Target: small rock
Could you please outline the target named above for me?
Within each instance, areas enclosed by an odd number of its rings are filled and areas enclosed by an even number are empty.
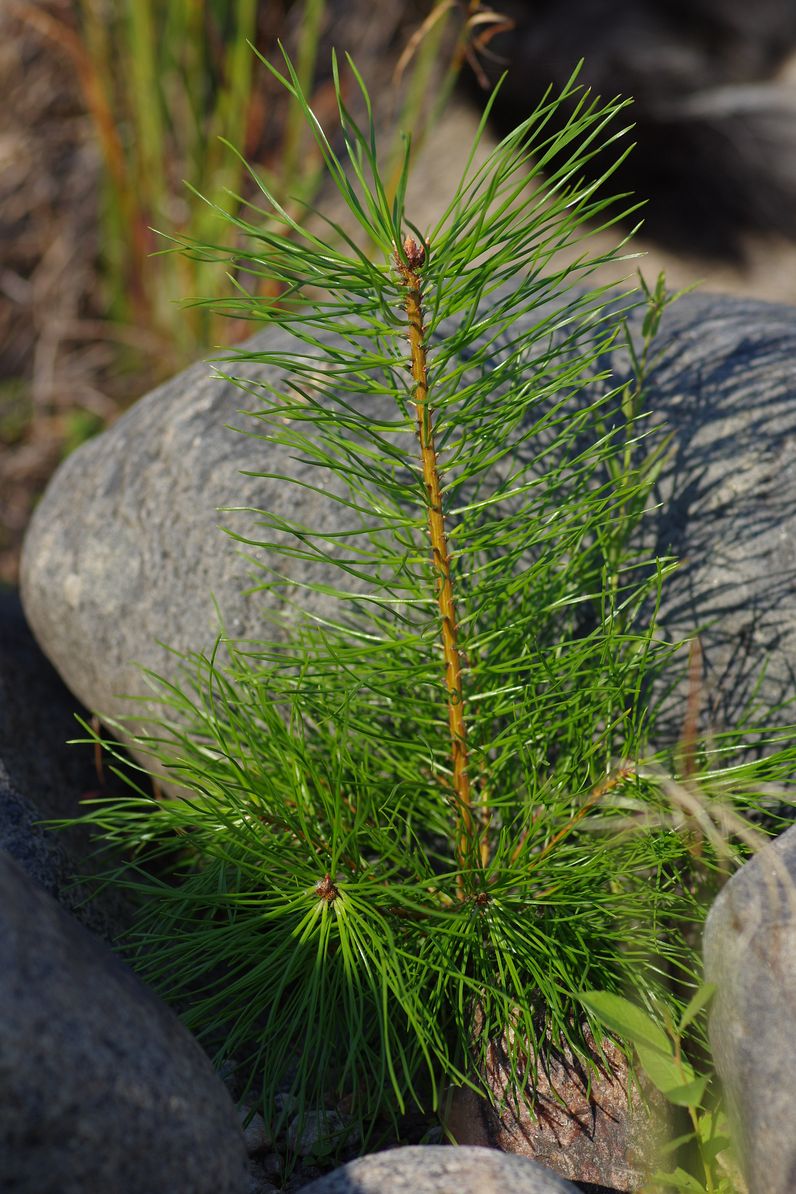
[[[298,1099],[292,1094],[280,1091],[275,1094],[274,1101],[275,1109],[280,1116],[284,1119],[295,1115],[298,1110]]]
[[[303,1187],[300,1194],[494,1194],[579,1194],[575,1187],[543,1166],[525,1158],[479,1147],[409,1146],[366,1156],[353,1161]]]
[[[248,1181],[246,1153],[235,1107],[200,1046],[167,1008],[106,946],[80,925],[22,871],[5,851],[0,850],[0,1189],[27,1194],[245,1194]]]
[[[722,1081],[733,1135],[751,1194],[792,1194],[796,1187],[796,1116],[793,1109],[796,1077],[796,826],[765,846],[729,880],[711,907],[704,933],[704,979],[718,986],[710,1012],[709,1033],[715,1067]]]
[[[306,1163],[292,1171],[289,1177],[285,1180],[283,1188],[285,1194],[297,1194],[306,1187],[309,1183],[313,1182],[322,1176],[323,1171],[319,1166]]]
[[[239,1111],[247,1151],[250,1156],[268,1148],[273,1144],[262,1115],[256,1112],[252,1114],[250,1108],[240,1106]]]
[[[284,1169],[284,1159],[278,1152],[271,1152],[257,1158],[257,1163],[269,1181],[277,1182],[281,1179]]]
[[[643,1099],[637,1085],[629,1083],[626,1056],[610,1039],[603,1043],[604,1061],[594,1055],[595,1066],[590,1075],[568,1047],[547,1050],[544,1068],[540,1065],[536,1090],[527,1104],[507,1097],[508,1071],[502,1064],[500,1046],[494,1046],[486,1078],[493,1093],[496,1106],[464,1086],[454,1093],[446,1127],[458,1145],[480,1145],[533,1159],[571,1181],[628,1190],[640,1188],[649,1172],[659,1125],[653,1117],[660,1101]]]
[[[278,1194],[280,1188],[271,1182],[260,1166],[257,1161],[249,1161],[249,1186],[247,1194]]]
[[[289,1126],[287,1134],[287,1142],[289,1150],[301,1156],[310,1157],[324,1156],[335,1152],[341,1145],[354,1143],[355,1129],[351,1123],[344,1120],[336,1110],[312,1111],[296,1116]]]

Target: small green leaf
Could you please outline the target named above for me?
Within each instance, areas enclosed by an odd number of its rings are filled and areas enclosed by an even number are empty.
[[[636,1048],[641,1066],[656,1088],[669,1099],[669,1092],[684,1088],[686,1084],[691,1084],[694,1078],[693,1069],[686,1063],[678,1064],[671,1052],[667,1054],[642,1042],[636,1042]]]
[[[680,1148],[696,1139],[696,1133],[692,1131],[671,1139],[661,1146],[659,1150],[659,1154],[662,1158],[672,1153],[677,1152]]]
[[[686,1028],[713,997],[717,986],[713,983],[705,983],[697,990],[687,1006],[679,1023],[677,1032],[680,1037]]]
[[[690,1194],[705,1194],[706,1187],[691,1175],[678,1166],[674,1171],[668,1173],[658,1172],[653,1175],[653,1182],[661,1183],[669,1188],[686,1191]]]
[[[719,1117],[711,1110],[704,1110],[700,1116],[697,1125],[697,1132],[700,1140],[704,1143],[709,1141],[715,1133],[726,1134],[727,1126],[723,1116]]]
[[[704,1144],[702,1148],[702,1156],[705,1164],[712,1166],[716,1161],[717,1157],[731,1146],[731,1141],[729,1137],[722,1135],[717,1135]]]
[[[608,1029],[637,1046],[642,1045],[667,1057],[671,1057],[672,1046],[664,1031],[640,1008],[623,997],[610,992],[594,991],[583,993],[577,996],[580,1002],[603,1022]]]
[[[705,1090],[710,1079],[710,1075],[703,1075],[695,1078],[691,1081],[679,1085],[673,1088],[661,1091],[669,1102],[675,1105],[695,1108],[700,1106],[703,1099]]]
[[[729,1127],[725,1113],[721,1110],[705,1111],[700,1115],[697,1127],[699,1136],[704,1145],[710,1143],[712,1139],[719,1137],[730,1140]]]

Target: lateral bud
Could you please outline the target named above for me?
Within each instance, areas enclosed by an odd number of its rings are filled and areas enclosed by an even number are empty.
[[[316,895],[330,904],[340,895],[338,890],[332,881],[329,872],[322,879],[316,883],[314,890]]]

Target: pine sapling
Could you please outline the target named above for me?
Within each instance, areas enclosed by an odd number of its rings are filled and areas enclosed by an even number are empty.
[[[116,878],[136,890],[141,914],[127,952],[219,1058],[234,1057],[272,1125],[291,1108],[340,1111],[365,1137],[415,1107],[438,1112],[452,1084],[495,1098],[486,1076],[493,1042],[505,1048],[512,1096],[529,1100],[545,1049],[561,1044],[588,1056],[585,1031],[601,1041],[601,1021],[578,1001],[582,991],[628,992],[648,1009],[678,1004],[670,983],[693,984],[697,964],[686,928],[704,916],[698,883],[725,864],[711,834],[694,850],[695,823],[670,800],[678,753],[655,740],[655,682],[676,656],[656,630],[655,613],[671,563],[644,557],[634,545],[662,459],[642,409],[639,378],[612,375],[604,366],[637,299],[588,282],[597,266],[621,258],[625,246],[589,255],[589,237],[614,225],[633,205],[603,195],[610,173],[589,181],[589,166],[607,147],[624,157],[623,102],[596,100],[572,78],[477,165],[475,144],[445,212],[432,228],[417,230],[405,212],[411,158],[408,140],[394,195],[386,192],[367,89],[349,62],[364,119],[351,115],[335,63],[339,128],[326,135],[288,60],[284,74],[269,66],[302,112],[346,212],[338,221],[298,223],[261,182],[266,211],[229,217],[240,239],[232,272],[251,281],[223,310],[267,323],[273,333],[230,354],[223,367],[253,408],[241,417],[264,495],[287,487],[293,505],[227,513],[231,531],[262,564],[263,639],[241,643],[222,635],[214,652],[183,657],[171,678],[158,681],[150,730],[134,746],[172,786],[158,799],[144,791],[92,804],[86,815],[128,861]],[[693,746],[688,783],[698,783],[708,822],[729,806],[740,812],[765,804],[765,787],[792,772],[793,748],[728,766],[735,740],[716,750]],[[639,360],[644,362],[665,295],[658,287]],[[188,243],[186,251],[225,262],[229,249]],[[732,837],[726,850],[742,857],[743,843]]]

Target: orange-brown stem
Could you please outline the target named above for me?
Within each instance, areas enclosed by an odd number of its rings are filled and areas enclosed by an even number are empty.
[[[428,520],[439,610],[448,702],[448,718],[451,743],[452,787],[459,820],[457,851],[459,866],[463,868],[467,860],[473,829],[472,805],[468,767],[467,729],[464,713],[461,655],[458,646],[458,629],[451,573],[451,560],[447,542],[432,413],[429,397],[420,272],[425,260],[425,250],[415,241],[408,237],[403,246],[406,260],[397,251],[394,258],[405,288],[404,307],[408,318],[412,376],[415,384],[414,395],[424,483],[427,495]],[[464,896],[463,884],[460,880],[459,895]]]

